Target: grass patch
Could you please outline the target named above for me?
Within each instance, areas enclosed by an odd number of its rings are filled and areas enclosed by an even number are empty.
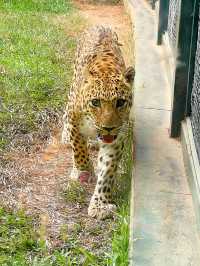
[[[71,1],[65,0],[21,0],[23,1],[15,0],[2,0],[0,4],[0,10],[3,11],[14,11],[16,12],[20,11],[27,12],[27,11],[34,12],[32,11],[41,12],[62,13],[66,13],[73,8],[72,7]]]
[[[23,266],[34,265],[42,266],[43,265],[65,265],[66,260],[66,256],[63,252],[55,251],[47,256],[46,251],[43,244],[39,239],[35,230],[33,226],[33,219],[25,215],[23,211],[13,212],[0,208],[0,226],[1,224],[0,233],[0,265],[4,266],[11,265]],[[50,263],[51,261],[55,264]]]
[[[73,73],[72,66],[76,44],[76,39],[72,32],[76,32],[80,29],[83,22],[71,6],[71,2],[62,0],[52,1],[3,1],[0,5],[1,14],[0,19],[0,93],[0,122],[1,126],[0,131],[0,151],[12,144],[11,141],[17,136],[30,134],[34,132],[44,139],[48,138],[49,134],[49,130],[53,125],[57,124],[66,101],[66,97]],[[48,12],[53,12],[57,13],[62,11],[61,20],[57,14],[51,14]],[[18,142],[15,146],[19,146]]]
[[[74,203],[85,204],[86,202],[87,191],[82,184],[78,181],[70,181],[70,182],[67,188],[64,192],[64,197],[67,203]]]
[[[113,235],[112,244],[112,265],[128,266],[128,261],[129,241],[129,201],[128,203],[121,206],[118,214],[119,216],[117,224],[117,227]]]
[[[88,252],[81,248],[76,247],[73,239],[68,239],[66,242],[66,247],[61,249],[55,249],[52,251],[48,251],[44,242],[40,239],[38,231],[34,227],[34,220],[31,218],[25,215],[23,211],[13,212],[0,208],[0,226],[1,224],[0,233],[0,265],[5,266],[11,265],[22,266],[47,266],[51,265],[56,266],[61,266],[80,265],[80,264],[80,257],[85,264],[81,264],[82,265],[92,265],[89,263],[93,260],[94,256]]]
[[[23,211],[17,212],[11,212],[0,208],[0,222],[1,226],[0,233],[0,264],[3,266],[11,265],[24,266],[46,266],[51,265],[58,266],[75,265],[98,266],[112,266],[110,265],[124,266],[128,265],[128,259],[124,250],[128,250],[128,223],[124,221],[123,215],[119,218],[119,222],[113,238],[112,245],[113,253],[106,254],[102,257],[97,256],[80,246],[75,236],[67,237],[67,232],[62,232],[65,237],[64,242],[64,247],[52,250],[48,250],[44,241],[39,238],[40,234],[34,226],[34,220],[31,218],[26,216]]]
[[[115,193],[116,200],[118,203],[118,219],[116,224],[116,228],[113,234],[112,245],[112,264],[110,265],[115,265],[126,266],[130,263],[128,262],[129,242],[129,229],[130,207],[130,192],[132,175],[133,157],[132,158],[133,132],[132,130],[133,126],[130,122],[130,128],[128,132],[128,135],[126,139],[126,145],[125,145],[122,159],[120,167],[121,169],[121,175],[118,177],[116,190]]]
[[[14,214],[10,212],[6,212],[2,207],[0,210],[0,226],[1,224],[0,231],[0,265],[15,265],[20,265],[19,263],[23,263],[22,265],[25,265],[26,259],[24,254],[29,252],[29,251],[37,249],[38,247],[31,225],[31,219],[24,216],[23,212],[19,212]]]

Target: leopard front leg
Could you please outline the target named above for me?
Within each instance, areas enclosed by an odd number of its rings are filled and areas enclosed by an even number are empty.
[[[87,141],[84,136],[80,133],[78,125],[70,123],[67,125],[68,131],[69,139],[73,152],[73,169],[70,175],[71,180],[72,179],[79,180],[82,182],[92,182],[94,178],[94,171],[92,163],[90,160],[87,145]]]
[[[123,147],[123,140],[122,139],[112,144],[105,144],[101,145],[98,158],[98,178],[94,193],[90,202],[88,210],[89,215],[98,219],[104,219],[112,216],[116,210],[116,206],[112,202],[112,192],[115,179],[117,171],[117,166],[121,158]]]

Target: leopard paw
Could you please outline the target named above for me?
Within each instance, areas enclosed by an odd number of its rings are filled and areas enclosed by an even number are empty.
[[[88,171],[83,171],[79,173],[79,175],[78,179],[79,179],[81,183],[92,183],[94,180],[95,179],[93,174],[92,174]]]
[[[92,183],[95,179],[94,174],[89,171],[80,171],[75,168],[74,167],[70,175],[70,179],[74,180],[78,180],[82,183]]]
[[[116,205],[112,204],[103,204],[99,205],[90,203],[90,205],[88,209],[88,215],[99,220],[103,220],[107,218],[113,218],[115,216],[116,210],[117,209]]]

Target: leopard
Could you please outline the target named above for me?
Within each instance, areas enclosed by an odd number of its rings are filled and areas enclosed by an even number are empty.
[[[83,183],[96,182],[93,194],[90,201],[88,209],[88,215],[94,218],[101,220],[113,216],[116,211],[116,204],[113,203],[113,189],[117,174],[117,170],[123,151],[124,145],[126,141],[127,131],[133,99],[133,85],[135,74],[135,70],[133,66],[126,67],[121,48],[117,33],[109,27],[98,25],[84,30],[80,35],[78,40],[74,63],[74,73],[68,97],[68,100],[63,118],[62,143],[69,142],[72,149],[73,168],[69,177]],[[90,140],[96,141],[99,147],[97,163],[96,177],[88,146]]]

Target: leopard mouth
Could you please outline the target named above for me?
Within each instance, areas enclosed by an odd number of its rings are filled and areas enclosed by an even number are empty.
[[[115,139],[116,141],[117,135],[113,135],[107,134],[109,135],[102,135],[100,136],[99,134],[98,138],[104,143],[112,143]]]

